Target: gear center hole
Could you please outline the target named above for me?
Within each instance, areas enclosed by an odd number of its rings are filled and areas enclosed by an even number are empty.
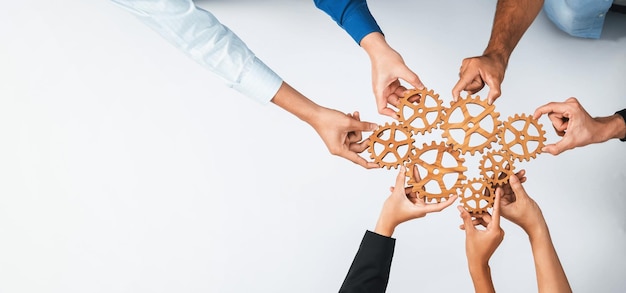
[[[434,168],[432,172],[434,175],[438,175],[439,174],[439,170],[436,168],[435,169]]]
[[[468,122],[467,124],[468,128],[471,128],[469,129],[473,128],[474,124],[473,122]]]

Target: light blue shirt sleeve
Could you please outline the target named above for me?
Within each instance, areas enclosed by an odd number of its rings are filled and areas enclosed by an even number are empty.
[[[115,3],[136,15],[140,20],[200,64],[223,79],[226,84],[244,95],[264,104],[270,101],[276,94],[282,83],[282,79],[259,59],[254,54],[237,35],[218,21],[214,15],[207,11],[196,7],[191,0],[111,0]]]
[[[546,0],[543,7],[544,11],[550,20],[560,29],[573,36],[579,37],[596,39],[600,38],[606,15],[613,1],[611,0]]]

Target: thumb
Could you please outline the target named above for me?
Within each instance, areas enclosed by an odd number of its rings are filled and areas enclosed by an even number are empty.
[[[378,125],[374,123],[364,121],[360,121],[356,119],[352,119],[348,130],[351,131],[373,131],[377,129]]]
[[[460,212],[460,215],[463,220],[463,221],[465,228],[466,233],[470,233],[473,231],[475,231],[475,228],[472,222],[470,214],[462,207],[464,206],[459,205],[457,207]]]
[[[518,200],[521,198],[528,198],[528,196],[525,190],[521,184],[521,183],[517,177],[518,176],[510,176],[509,179],[509,183],[514,193]]]
[[[396,182],[393,190],[404,191],[405,182],[406,174],[406,169],[404,166],[400,166],[399,170],[400,169],[398,174],[396,178]],[[404,196],[404,192],[401,192],[403,196]]]
[[[399,77],[407,82],[417,89],[423,89],[424,87],[423,83],[421,81],[418,76],[418,75],[413,72],[407,67],[406,66]]]

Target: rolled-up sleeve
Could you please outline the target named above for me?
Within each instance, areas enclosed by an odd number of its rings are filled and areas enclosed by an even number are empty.
[[[264,104],[272,99],[282,84],[282,79],[258,58],[254,54],[236,34],[219,22],[215,16],[209,12],[199,8],[190,0],[110,0],[134,14],[144,23],[205,68],[222,78],[226,84],[244,95]]]
[[[314,0],[316,7],[325,12],[359,44],[363,37],[373,32],[383,33],[370,11],[365,0]]]

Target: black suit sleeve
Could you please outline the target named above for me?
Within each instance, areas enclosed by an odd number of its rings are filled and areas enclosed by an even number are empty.
[[[624,109],[615,113],[621,115],[625,122],[626,122],[626,109]],[[620,139],[621,141],[626,142],[626,137]]]
[[[395,244],[395,239],[377,234],[370,231],[366,231],[360,246],[346,277],[339,291],[341,293],[366,292],[371,293],[385,292],[388,282],[389,276]]]

